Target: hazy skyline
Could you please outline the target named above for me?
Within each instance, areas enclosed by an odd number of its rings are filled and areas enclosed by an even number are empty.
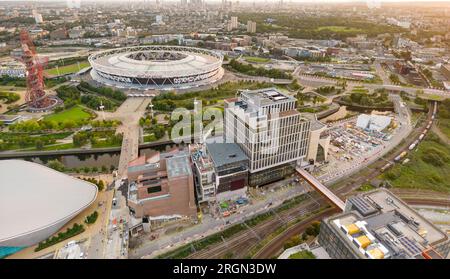
[[[327,3],[333,2],[337,3],[340,2],[345,3],[356,2],[364,3],[368,0],[284,0],[286,3],[291,2],[316,3],[314,2]],[[377,0],[383,2],[387,2],[391,3],[400,2],[404,3],[411,2],[450,2],[450,0]],[[154,2],[157,0],[81,0],[81,2],[144,2],[142,1],[150,2]],[[66,2],[66,0],[6,0],[3,2]],[[240,2],[279,2],[279,0],[238,0]],[[164,2],[177,2],[181,0],[161,0]],[[221,2],[221,0],[204,0],[207,2]],[[236,2],[237,0],[227,0],[232,2]]]

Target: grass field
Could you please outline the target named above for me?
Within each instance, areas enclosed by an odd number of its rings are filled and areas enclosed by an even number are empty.
[[[57,122],[62,122],[70,120],[75,121],[87,119],[88,119],[92,116],[81,107],[79,106],[75,106],[71,108],[60,112],[51,114],[47,116],[46,115],[44,119]]]
[[[245,56],[243,57],[245,61],[255,63],[266,63],[270,61],[272,59],[259,57],[249,56]]]
[[[417,149],[409,153],[408,157],[411,161],[406,164],[396,164],[393,168],[382,175],[382,178],[389,180],[394,187],[403,188],[425,189],[443,192],[450,192],[450,147],[439,141],[436,135],[430,133],[419,145]]]
[[[317,31],[328,30],[332,31],[333,32],[341,33],[352,32],[361,32],[362,30],[357,28],[342,26],[322,26],[317,28]]]
[[[80,68],[79,70],[78,65],[77,63],[59,67],[59,75],[57,67],[45,70],[45,72],[49,75],[55,76],[60,75],[70,74],[78,72],[81,68],[82,69],[89,67],[90,65],[88,61],[83,61],[79,63]]]

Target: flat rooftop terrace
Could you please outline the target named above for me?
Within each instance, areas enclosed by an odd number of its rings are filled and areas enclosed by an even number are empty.
[[[236,143],[211,143],[207,145],[207,149],[214,163],[215,167],[220,167],[225,165],[243,161],[248,159],[248,158],[241,149]]]

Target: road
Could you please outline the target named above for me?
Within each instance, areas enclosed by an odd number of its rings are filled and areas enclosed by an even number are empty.
[[[268,197],[263,200],[254,199],[254,203],[243,207],[241,214],[233,214],[226,218],[213,218],[208,215],[204,215],[202,223],[196,225],[188,228],[174,235],[165,235],[153,241],[147,242],[136,248],[131,250],[129,254],[130,258],[153,257],[203,237],[223,230],[226,226],[230,226],[234,224],[240,223],[257,215],[268,211],[278,206],[285,200],[309,191],[309,188],[294,183],[295,186],[285,188],[277,192],[272,193],[268,192],[264,195]],[[292,179],[276,182],[272,187],[276,187],[280,185],[287,185]],[[268,207],[269,203],[272,206]]]
[[[388,97],[393,101],[395,110],[398,116],[399,127],[395,131],[391,140],[376,147],[371,153],[352,162],[352,166],[348,167],[336,169],[335,171],[318,176],[317,179],[326,185],[330,185],[343,177],[349,176],[370,165],[385,155],[400,144],[402,140],[406,139],[412,131],[411,119],[409,110],[402,102],[400,96],[392,94]]]
[[[445,98],[450,98],[450,91],[446,91],[442,90],[426,88],[417,88],[388,84],[374,84],[361,82],[351,81],[347,81],[347,86],[363,86],[369,89],[373,90],[383,88],[394,91],[404,91],[411,94],[415,94],[419,90],[423,90],[424,95],[428,95],[432,96],[434,95]],[[316,87],[332,85],[337,85],[338,80],[330,78],[319,77],[305,74],[298,73],[298,74],[294,76],[298,79],[301,84],[305,86]]]
[[[372,169],[366,168],[361,169],[361,168],[355,170],[364,172],[369,169],[369,174],[360,175],[360,173],[354,174],[357,178],[353,178],[351,173],[345,175],[345,181],[339,183],[336,188],[333,189],[334,193],[339,196],[344,200],[346,195],[352,195],[353,190],[357,189],[365,182],[369,181],[380,174],[379,167],[376,166],[385,165],[385,160],[393,160],[397,153],[393,153],[383,158],[377,158],[371,165]],[[245,256],[248,251],[252,246],[252,240],[236,236],[235,237],[236,239],[232,238],[228,239],[227,242],[230,248],[229,249],[225,243],[218,244],[219,248],[213,248],[216,246],[205,248],[212,252],[197,253],[195,256],[193,254],[191,257],[202,257],[206,256],[210,258],[213,258],[225,255],[230,251],[240,251],[239,256]],[[408,148],[409,145],[420,135],[421,131],[425,128],[427,121],[425,121],[423,126],[416,131],[413,136],[406,137],[403,143],[398,145],[401,150],[397,152]],[[273,223],[263,228],[263,231],[256,231],[255,227],[254,229],[258,235],[267,235],[279,227]],[[404,117],[403,121],[409,121],[409,113],[399,106],[398,108],[400,113]],[[295,226],[303,226],[308,221],[303,221]],[[324,205],[324,198],[316,201]],[[272,218],[270,222],[276,222],[277,218]],[[431,119],[431,109],[427,119]],[[215,255],[213,251],[219,251],[219,254]],[[251,232],[247,232],[247,236],[251,235]],[[276,245],[282,245],[278,241]],[[278,249],[270,248],[274,251]],[[265,230],[269,230],[271,232],[266,232]]]
[[[226,221],[220,220],[205,221],[200,224],[182,231],[176,236],[166,236],[155,241],[147,242],[133,251],[130,252],[130,257],[135,258],[139,258],[144,256],[153,257],[195,240],[219,231],[223,229]],[[374,156],[373,160],[367,160],[366,162],[362,162],[354,168],[349,170],[349,172],[342,172],[335,176],[331,177],[321,177],[322,182],[327,182],[329,184],[343,177],[350,175],[360,169],[365,167],[366,165],[379,158]],[[267,209],[263,208],[269,203],[267,201],[257,207],[260,207],[256,209],[248,209],[246,215],[251,217],[255,214],[260,213]],[[242,222],[243,216],[235,215],[227,219],[230,223],[230,225],[235,223]],[[409,115],[407,111],[402,113],[401,120],[404,124],[409,123]],[[378,156],[382,156],[390,150],[386,149],[378,154]],[[282,199],[280,199],[275,202],[272,202],[274,208],[276,204],[281,204]],[[398,141],[399,142],[403,139],[404,135],[400,134]],[[295,195],[292,194],[283,198],[292,197]],[[405,134],[409,134],[409,130],[405,130]]]

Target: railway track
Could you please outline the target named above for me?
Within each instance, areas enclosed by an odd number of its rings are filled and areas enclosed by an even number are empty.
[[[261,222],[253,227],[231,237],[217,245],[213,245],[192,254],[187,258],[193,258],[197,259],[202,258],[217,258],[222,257],[228,253],[233,252],[233,256],[237,256],[236,253],[244,253],[243,257],[244,257],[248,249],[252,247],[262,239],[269,235],[274,229],[293,221],[305,215],[310,211],[315,210],[326,204],[324,200],[322,201],[310,201],[301,204],[281,213],[275,213],[276,216],[266,221]]]
[[[234,258],[242,258],[246,256],[249,250],[255,246],[260,240],[267,236],[280,226],[303,216],[297,212],[307,212],[308,208],[312,203],[307,204],[302,204],[287,211],[279,214],[279,218],[275,217],[261,223],[234,236],[219,244],[210,246],[192,254],[187,258],[193,258],[197,259],[206,258],[219,258],[231,253]],[[426,123],[432,118],[431,109],[427,118],[422,127],[413,131],[408,138],[393,151],[379,159],[369,166],[345,179],[344,181],[337,182],[337,187],[333,190],[335,194],[342,198],[353,194],[354,190],[358,188],[364,183],[369,181],[381,174],[380,168],[385,165],[386,160],[393,161],[397,154],[405,150],[416,140],[426,127]],[[254,258],[269,258],[281,249],[285,241],[304,230],[312,222],[318,219],[322,219],[336,212],[336,208],[331,208],[317,215],[311,216],[290,228],[280,235],[276,237],[276,242],[272,241],[256,254]],[[411,197],[405,197],[404,200],[411,204],[419,204],[439,206],[450,206],[450,201],[431,199],[422,199]],[[326,201],[322,196],[315,201],[321,206],[325,205]],[[369,171],[364,175],[360,174]],[[284,222],[282,220],[286,218]]]
[[[318,219],[322,219],[332,215],[337,211],[332,211],[333,207],[317,216],[308,222],[303,222],[285,231],[284,233],[273,240],[259,251],[255,254],[253,258],[259,259],[263,259],[272,257],[278,253],[283,247],[284,243],[292,237],[301,233],[314,221]],[[403,200],[407,203],[411,205],[419,205],[444,207],[450,207],[450,200],[438,200],[427,198],[405,198],[401,200]]]
[[[286,230],[284,234],[280,234],[275,238],[267,245],[257,252],[252,258],[255,259],[267,259],[272,257],[277,254],[283,247],[285,242],[289,240],[293,236],[301,234],[305,229],[318,219],[322,219],[330,216],[340,211],[335,208],[328,208],[323,212],[318,215],[309,217],[301,223]],[[271,244],[275,243],[276,245]]]

